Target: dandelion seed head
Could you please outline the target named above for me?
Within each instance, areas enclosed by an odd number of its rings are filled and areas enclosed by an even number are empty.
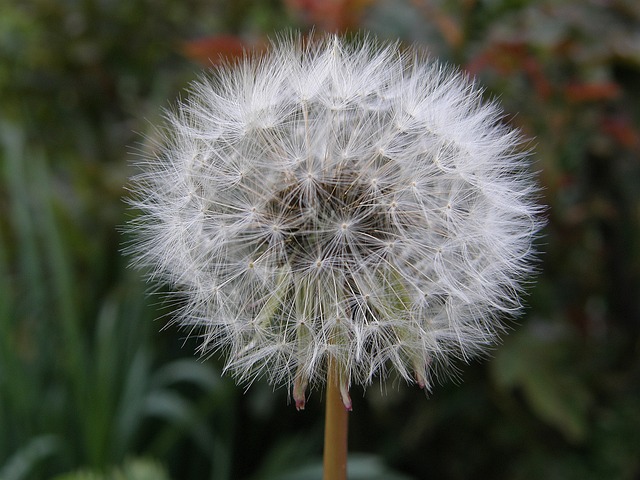
[[[136,264],[150,268],[152,280],[170,282],[185,298],[176,320],[202,336],[202,354],[223,351],[228,371],[245,383],[264,376],[272,383],[291,386],[297,406],[304,406],[304,390],[324,382],[329,356],[339,365],[344,392],[352,384],[368,385],[374,377],[394,371],[408,381],[429,389],[433,372],[446,370],[452,358],[469,359],[493,346],[503,328],[502,318],[519,312],[521,286],[531,271],[532,243],[540,227],[535,187],[519,132],[502,124],[499,106],[482,100],[482,91],[465,76],[414,51],[366,37],[350,43],[337,36],[306,43],[293,36],[275,41],[269,54],[261,58],[247,57],[194,83],[190,96],[169,115],[162,147],[155,157],[144,159],[141,173],[134,178],[132,204],[143,213],[131,223],[137,239],[130,249]]]

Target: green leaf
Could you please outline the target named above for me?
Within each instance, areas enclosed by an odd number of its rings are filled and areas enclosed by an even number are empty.
[[[33,438],[23,447],[16,451],[0,470],[0,479],[5,480],[18,480],[25,479],[37,466],[44,459],[58,453],[60,446],[59,439],[53,435],[42,435]]]
[[[128,461],[120,468],[114,468],[110,471],[106,473],[88,470],[81,470],[57,476],[50,480],[169,480],[168,472],[158,463],[154,461],[146,459],[134,459]]]
[[[199,386],[205,391],[214,391],[220,384],[220,374],[209,364],[204,364],[196,360],[190,359],[179,359],[163,366],[153,375],[152,384],[155,388],[163,388],[178,383],[184,382]]]
[[[497,386],[504,390],[520,389],[533,412],[542,420],[559,431],[571,443],[581,443],[587,435],[588,411],[591,404],[591,397],[586,386],[574,370],[568,370],[564,367],[572,360],[565,358],[572,353],[569,332],[561,330],[555,331],[539,324],[530,324],[528,329],[524,329],[510,336],[499,350],[491,366],[492,375]]]
[[[348,478],[351,480],[411,480],[411,478],[388,468],[377,456],[361,454],[350,454],[348,460]],[[256,477],[261,480],[319,480],[323,479],[322,464],[320,460],[282,474],[265,477]]]

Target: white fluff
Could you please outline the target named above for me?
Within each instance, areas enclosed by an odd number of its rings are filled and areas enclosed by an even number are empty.
[[[367,385],[375,375],[395,370],[408,381],[429,388],[431,373],[454,357],[467,359],[491,347],[501,329],[500,317],[518,313],[520,285],[531,269],[531,243],[540,227],[533,183],[519,133],[500,123],[501,111],[495,103],[483,103],[480,89],[459,73],[430,60],[418,52],[364,38],[352,43],[335,36],[305,44],[295,37],[278,39],[264,58],[248,57],[194,83],[190,98],[171,113],[159,155],[141,162],[142,172],[134,178],[132,204],[143,212],[131,225],[138,237],[131,249],[137,265],[151,267],[153,281],[170,281],[187,299],[176,320],[202,334],[202,353],[224,350],[227,369],[243,382],[265,375],[271,383],[291,385],[298,407],[303,407],[305,386],[324,383],[328,356],[334,357],[342,372],[343,394],[352,383]]]

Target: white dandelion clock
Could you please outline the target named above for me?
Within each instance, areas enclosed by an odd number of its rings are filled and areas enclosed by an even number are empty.
[[[168,281],[185,297],[177,321],[202,335],[202,354],[222,350],[228,371],[241,381],[250,382],[259,377],[290,388],[299,409],[304,407],[306,389],[325,383],[330,365],[334,365],[344,404],[350,409],[349,388],[394,371],[408,381],[429,389],[432,375],[456,358],[469,359],[494,344],[502,328],[501,318],[518,313],[521,284],[531,270],[532,242],[540,227],[535,187],[519,132],[500,123],[502,113],[496,104],[482,101],[480,89],[464,76],[413,51],[363,38],[351,43],[334,36],[313,43],[294,38],[279,39],[265,57],[246,57],[237,64],[224,66],[194,84],[190,96],[170,116],[162,148],[154,158],[146,158],[133,182],[133,204],[142,214],[131,224],[138,238],[131,248],[138,264],[149,267],[154,280]]]

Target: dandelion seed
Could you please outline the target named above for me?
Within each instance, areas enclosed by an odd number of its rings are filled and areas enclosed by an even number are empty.
[[[163,147],[156,157],[144,160],[142,172],[133,180],[134,204],[143,214],[131,223],[138,236],[131,249],[139,265],[150,267],[152,279],[168,281],[185,296],[185,305],[176,319],[190,329],[201,329],[203,354],[224,351],[227,371],[245,383],[264,376],[273,384],[290,386],[297,408],[304,408],[307,388],[324,384],[330,362],[337,367],[344,404],[350,407],[349,386],[369,384],[375,376],[394,371],[409,382],[429,390],[434,371],[445,371],[452,358],[468,359],[483,352],[495,342],[503,327],[500,318],[518,313],[520,287],[531,269],[532,241],[540,227],[533,183],[519,133],[501,124],[501,111],[495,103],[483,103],[480,89],[461,74],[424,57],[421,53],[363,38],[351,44],[336,36],[304,44],[299,38],[280,38],[265,58],[244,58],[239,64],[224,66],[194,84],[189,98],[170,114]]]

